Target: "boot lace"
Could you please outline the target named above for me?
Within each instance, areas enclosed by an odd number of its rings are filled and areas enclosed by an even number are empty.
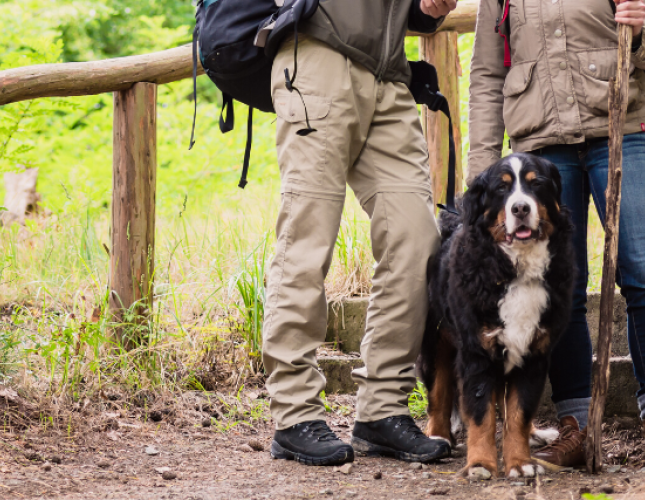
[[[302,429],[301,433],[309,433],[312,438],[316,438],[317,441],[326,441],[337,440],[339,439],[336,435],[327,425],[324,421],[314,421],[309,423]]]
[[[407,415],[401,415],[403,416],[389,417],[387,421],[391,421],[395,422],[395,428],[402,428],[401,434],[412,434],[411,439],[425,438],[426,436],[416,424],[414,420],[411,416]]]

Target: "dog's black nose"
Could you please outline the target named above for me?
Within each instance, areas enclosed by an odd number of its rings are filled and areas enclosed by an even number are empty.
[[[523,218],[527,216],[530,212],[531,211],[530,207],[527,203],[523,202],[517,202],[512,206],[511,210],[512,214],[519,218]]]

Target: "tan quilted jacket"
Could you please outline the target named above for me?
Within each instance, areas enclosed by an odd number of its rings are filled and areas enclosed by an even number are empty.
[[[502,37],[495,32],[496,19],[501,15],[497,0],[481,0],[478,12],[470,84],[470,144],[468,181],[500,157],[505,128],[510,138],[513,151],[528,152],[548,145],[582,143],[588,138],[607,137],[608,107],[608,81],[615,73],[617,54],[617,29],[609,0],[510,0],[511,53],[512,67],[504,68],[504,45]],[[645,45],[632,54],[633,67],[630,80],[628,115],[624,133],[634,133],[645,129]]]

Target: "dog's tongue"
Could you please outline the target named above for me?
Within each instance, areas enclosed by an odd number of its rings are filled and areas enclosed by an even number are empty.
[[[515,234],[517,238],[522,239],[526,239],[531,237],[532,232],[530,228],[523,228],[518,230]]]

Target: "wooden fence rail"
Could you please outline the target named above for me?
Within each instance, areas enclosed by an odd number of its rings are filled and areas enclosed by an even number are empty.
[[[118,318],[122,316],[122,308],[130,308],[136,303],[134,312],[143,315],[152,308],[153,287],[156,174],[156,86],[192,77],[192,54],[190,44],[156,53],[90,62],[35,65],[0,71],[0,105],[39,98],[90,95],[114,92],[113,161],[113,182],[109,286],[111,311]],[[478,0],[460,0],[457,9],[446,18],[437,34],[428,36],[411,33],[407,36],[420,36],[420,56],[437,66],[442,91],[448,98],[452,111],[458,157],[458,175],[461,180],[461,145],[459,129],[459,102],[457,33],[474,32]],[[447,167],[447,120],[424,111],[424,130],[429,144],[431,172],[437,203],[445,196],[445,174]],[[198,76],[204,73],[199,65]]]

